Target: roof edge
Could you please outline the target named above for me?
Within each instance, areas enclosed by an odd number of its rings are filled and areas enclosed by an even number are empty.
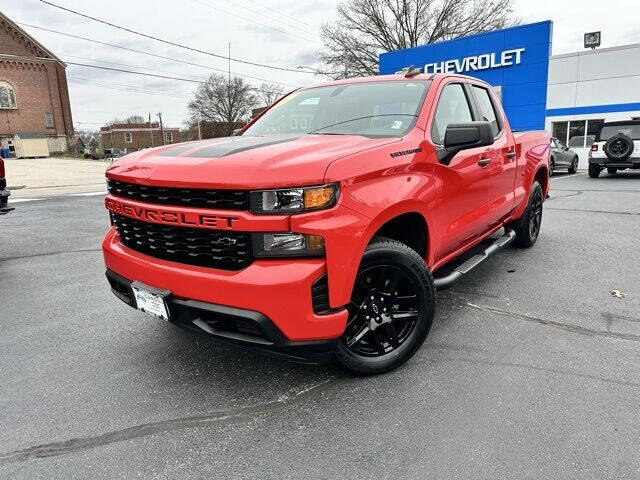
[[[7,16],[0,10],[0,18],[6,21],[14,28],[30,40],[36,45],[48,54],[51,55],[52,59],[56,61],[64,67],[68,66],[56,55],[39,41],[30,34]]]

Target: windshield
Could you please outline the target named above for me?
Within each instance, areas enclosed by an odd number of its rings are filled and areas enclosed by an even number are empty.
[[[599,141],[606,141],[620,132],[626,135],[635,140],[640,139],[640,124],[631,124],[627,125],[604,125],[601,130],[599,134]]]
[[[311,88],[295,92],[282,99],[245,131],[242,135],[295,134],[334,134],[391,137],[397,137],[405,134],[412,128],[419,113],[430,81],[421,80],[417,81],[393,81],[362,83]]]

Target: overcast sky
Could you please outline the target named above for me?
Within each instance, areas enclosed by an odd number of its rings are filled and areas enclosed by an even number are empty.
[[[255,62],[294,68],[300,65],[313,65],[317,60],[316,52],[320,48],[319,25],[333,17],[339,0],[142,0],[51,0],[58,4],[145,33],[226,56],[231,41],[231,56]],[[29,33],[65,61],[144,71],[149,73],[199,80],[207,77],[211,71],[208,67],[226,71],[228,67],[226,60],[177,48],[121,31],[68,13],[34,0],[14,0],[3,3],[2,11],[13,20],[200,65],[194,66],[101,45],[21,25]],[[187,115],[186,104],[197,84],[69,65],[67,69],[74,124],[76,128],[94,129],[114,118],[123,118],[130,115],[162,112],[165,126],[182,127]],[[640,42],[639,8],[637,0],[515,0],[515,13],[525,23],[550,19],[554,21],[553,54],[581,51],[583,32],[602,30],[602,47]],[[286,83],[285,89],[321,81],[310,74],[280,71],[231,62],[231,72],[261,78],[268,82]],[[263,81],[246,78],[249,83],[257,85]]]

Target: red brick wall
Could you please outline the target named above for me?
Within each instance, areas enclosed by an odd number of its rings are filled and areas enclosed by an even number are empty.
[[[163,145],[161,133],[159,129],[153,131],[153,145],[150,130],[140,131],[134,129],[140,129],[139,125],[131,124],[131,130],[124,130],[119,128],[111,134],[101,130],[101,142],[104,149],[118,148],[119,149],[126,149],[129,151],[134,151],[153,146],[160,146]],[[173,137],[171,142],[166,142],[166,144],[182,142],[179,129],[175,129],[165,129],[165,132],[171,132]],[[132,138],[132,142],[125,142],[125,132],[130,131]]]
[[[17,109],[0,109],[0,136],[12,135],[19,131],[33,131],[51,135],[74,135],[69,97],[64,67],[55,61],[28,60],[24,59],[14,60],[0,59],[0,80],[8,83],[15,89]],[[0,17],[0,53],[36,57],[51,57],[44,51],[6,21]],[[46,128],[45,113],[52,113],[54,121],[54,128]]]

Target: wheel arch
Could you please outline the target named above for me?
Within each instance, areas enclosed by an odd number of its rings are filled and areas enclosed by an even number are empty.
[[[430,258],[435,250],[434,230],[435,218],[430,218],[431,215],[424,202],[411,199],[406,199],[388,207],[379,213],[376,217],[369,220],[365,228],[356,236],[352,238],[352,245],[348,252],[348,256],[352,261],[337,263],[333,261],[328,261],[329,294],[331,307],[339,307],[349,302],[360,262],[366,248],[376,236],[384,235],[401,242],[411,247],[415,246],[425,254],[418,252],[429,266]],[[342,251],[340,255],[342,259],[346,260],[346,252]],[[403,232],[403,227],[409,230]]]

